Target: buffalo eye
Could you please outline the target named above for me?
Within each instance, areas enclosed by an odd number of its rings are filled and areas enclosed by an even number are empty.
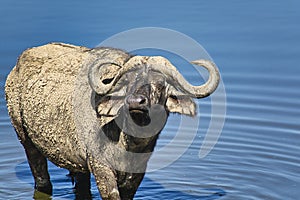
[[[174,102],[178,103],[178,99],[177,96],[173,95],[170,95],[169,98],[171,98]]]
[[[113,80],[115,78],[109,78],[102,80],[102,83],[108,85],[106,84],[110,84]]]
[[[174,95],[170,95],[170,99],[171,98],[174,100],[178,100],[177,96]]]

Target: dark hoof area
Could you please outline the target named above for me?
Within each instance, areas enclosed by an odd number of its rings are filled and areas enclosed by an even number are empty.
[[[51,196],[52,194],[52,185],[50,181],[48,180],[38,180],[36,183],[35,187],[36,191],[38,191],[42,193],[44,193]]]
[[[45,193],[35,190],[33,198],[35,200],[52,200],[52,199],[51,195]]]
[[[40,192],[43,193],[44,193],[51,196],[52,194],[52,187],[36,187],[35,189]]]

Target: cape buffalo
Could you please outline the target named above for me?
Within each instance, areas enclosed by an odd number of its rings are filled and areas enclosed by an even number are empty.
[[[159,134],[163,128],[170,112],[194,116],[197,108],[192,98],[202,98],[208,96],[217,88],[219,80],[219,73],[214,63],[207,60],[198,60],[191,63],[207,68],[210,77],[203,85],[194,86],[187,82],[172,64],[165,58],[158,56],[137,56],[118,49],[104,47],[91,49],[83,47],[60,43],[52,43],[46,45],[29,49],[23,52],[15,66],[8,76],[5,88],[7,104],[12,123],[23,146],[35,181],[35,190],[52,195],[52,186],[47,168],[47,159],[60,167],[68,169],[76,181],[75,187],[79,190],[83,188],[89,191],[90,185],[90,172],[94,175],[102,199],[132,199],[145,173],[147,163],[155,146]]]

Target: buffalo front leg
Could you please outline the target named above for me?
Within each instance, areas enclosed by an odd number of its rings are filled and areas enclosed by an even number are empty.
[[[34,177],[35,185],[35,189],[38,191],[45,193],[49,195],[52,195],[52,185],[50,181],[50,177],[48,171],[47,160],[42,154],[35,146],[30,139],[30,138],[27,137],[22,141],[21,142],[24,147],[28,161],[32,174]]]
[[[122,172],[118,171],[118,186],[120,194],[122,200],[132,200],[140,184],[143,179],[144,175],[144,173],[130,173]]]
[[[120,181],[119,183],[119,187],[120,195],[122,200],[132,200],[139,186],[143,179],[145,174],[143,173],[133,173],[135,174],[130,173],[118,172]]]
[[[89,165],[90,169],[95,177],[95,178],[97,185],[99,191],[103,200],[119,200],[121,199],[119,194],[116,177],[116,172],[109,167],[105,165],[90,158],[89,161]]]

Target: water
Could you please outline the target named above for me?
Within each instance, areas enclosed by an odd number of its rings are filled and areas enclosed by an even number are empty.
[[[95,46],[112,35],[132,28],[150,26],[170,28],[188,35],[204,46],[219,67],[226,88],[227,104],[227,115],[222,134],[213,150],[204,159],[199,159],[198,154],[210,120],[210,98],[199,100],[201,119],[199,129],[193,142],[184,155],[171,165],[163,169],[148,173],[142,183],[136,195],[135,199],[280,199],[299,199],[300,175],[300,127],[299,123],[300,109],[299,77],[300,71],[299,65],[300,55],[299,1],[293,0],[284,2],[267,0],[257,1],[245,1],[229,0],[225,2],[215,1],[153,1],[149,2],[131,1],[102,2],[92,1],[88,3],[69,1],[56,1],[42,2],[33,0],[23,1],[1,1],[0,11],[1,39],[0,52],[1,87],[0,94],[0,199],[33,199],[33,182],[24,152],[15,134],[8,117],[4,99],[3,88],[6,76],[14,65],[19,54],[27,48],[55,41],[59,41],[91,47]],[[50,164],[50,173],[54,188],[53,199],[74,199],[72,185],[66,171]],[[158,149],[169,143],[174,136],[179,118],[175,115],[170,118],[159,140]],[[96,200],[99,196],[94,180],[92,186],[92,194]],[[193,80],[193,74],[183,70],[186,79]],[[187,127],[186,134],[190,133]]]

